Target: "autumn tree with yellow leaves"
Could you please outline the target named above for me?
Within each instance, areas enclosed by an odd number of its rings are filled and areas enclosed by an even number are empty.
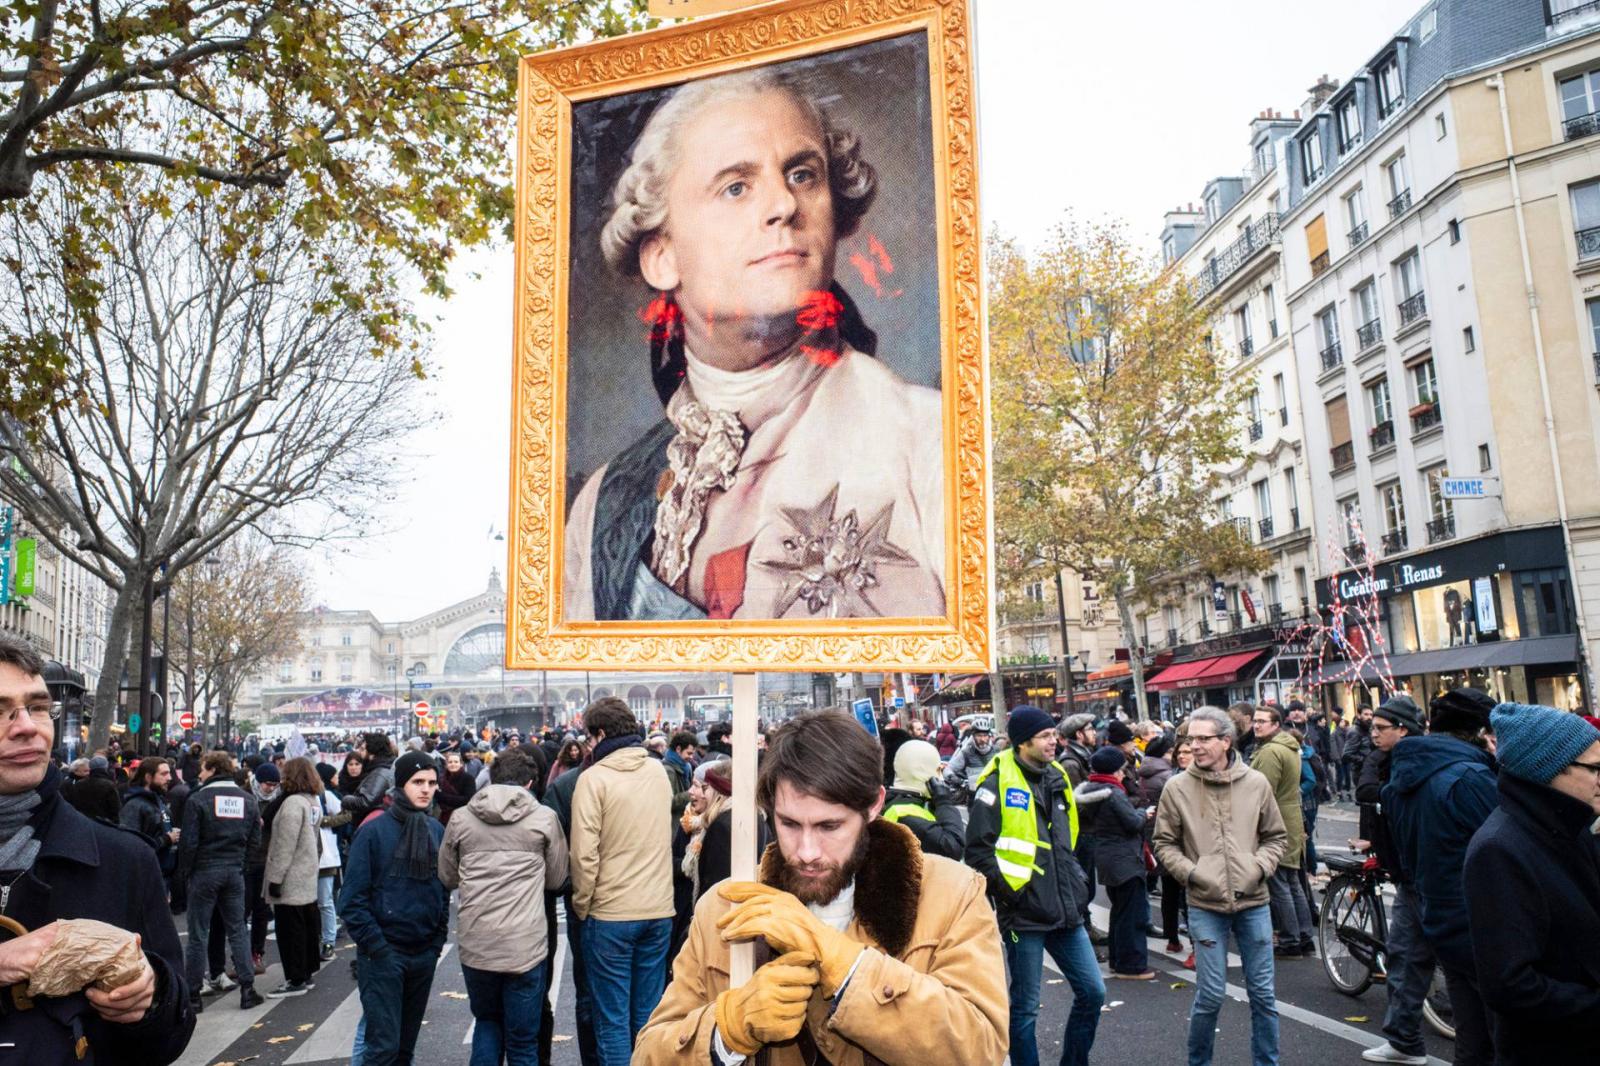
[[[1187,576],[1261,571],[1267,562],[1216,505],[1222,469],[1241,459],[1240,430],[1246,382],[1231,377],[1210,349],[1208,320],[1179,271],[1164,268],[1134,247],[1120,226],[1062,225],[1031,254],[1010,238],[991,237],[988,252],[996,533],[1002,586],[1067,566],[1099,584],[1116,601],[1124,645],[1129,647],[1138,717],[1149,717],[1133,605],[1154,600]]]

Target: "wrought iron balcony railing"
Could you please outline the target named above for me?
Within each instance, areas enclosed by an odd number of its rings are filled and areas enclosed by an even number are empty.
[[[1455,535],[1455,524],[1453,515],[1447,515],[1427,522],[1427,533],[1429,545],[1453,539]]]
[[[1388,204],[1388,208],[1391,219],[1397,219],[1407,211],[1412,204],[1411,193],[1409,188],[1398,193]]]
[[[1393,420],[1386,420],[1375,425],[1369,432],[1369,445],[1374,450],[1381,449],[1393,444],[1395,438]]]
[[[1382,321],[1376,318],[1358,327],[1357,332],[1359,350],[1364,351],[1373,347],[1382,340]]]
[[[1367,546],[1364,541],[1354,540],[1344,546],[1344,552],[1352,563],[1359,564],[1365,562],[1367,555]]]
[[[1549,22],[1553,27],[1563,21],[1577,18],[1600,11],[1600,0],[1591,0],[1591,2],[1577,4],[1559,11],[1554,10],[1554,4],[1550,5]]]
[[[1565,139],[1570,140],[1587,136],[1600,132],[1600,112],[1590,112],[1590,113],[1573,117],[1565,120],[1563,124]]]
[[[1240,516],[1232,518],[1231,521],[1238,535],[1247,543],[1251,541],[1252,524],[1249,518]]]
[[[1579,260],[1587,260],[1600,255],[1600,226],[1577,230],[1575,235]]]
[[[1330,449],[1332,468],[1337,471],[1354,466],[1355,458],[1353,443],[1347,442]]]
[[[1382,550],[1385,555],[1397,554],[1405,550],[1407,546],[1407,535],[1405,529],[1401,528],[1384,533],[1382,539]]]
[[[1322,371],[1330,371],[1340,365],[1343,360],[1341,347],[1338,341],[1334,341],[1320,352]]]
[[[1413,435],[1419,434],[1442,423],[1442,407],[1436,400],[1419,409],[1415,410],[1411,417]]]
[[[1259,519],[1258,526],[1260,540],[1264,542],[1272,539],[1274,535],[1274,520],[1270,517]]]
[[[1239,354],[1241,360],[1250,358],[1254,351],[1253,339],[1246,337],[1239,342]]]
[[[1250,423],[1248,431],[1249,439],[1250,443],[1255,443],[1260,441],[1264,434],[1264,429],[1263,424],[1260,420],[1256,420]]]
[[[1407,326],[1426,317],[1427,311],[1425,293],[1418,292],[1399,303],[1398,308],[1402,327]]]
[[[1349,248],[1354,249],[1366,241],[1370,232],[1369,224],[1365,220],[1349,232],[1348,237]]]
[[[1235,241],[1208,262],[1193,280],[1195,299],[1203,299],[1259,252],[1266,248],[1278,235],[1278,215],[1268,214],[1250,225]]]
[[[1300,510],[1297,506],[1290,508],[1290,527],[1292,531],[1296,531],[1301,528],[1300,517]]]

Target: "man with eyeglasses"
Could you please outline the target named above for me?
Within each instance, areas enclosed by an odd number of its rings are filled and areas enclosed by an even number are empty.
[[[1188,738],[1194,758],[1187,772],[1172,775],[1163,789],[1157,812],[1153,841],[1156,857],[1171,877],[1186,888],[1190,911],[1190,931],[1195,947],[1196,991],[1188,1026],[1188,1066],[1209,1066],[1212,1060],[1217,1020],[1226,991],[1229,935],[1237,942],[1251,1011],[1251,1049],[1253,1066],[1278,1066],[1279,1034],[1268,883],[1290,843],[1273,790],[1266,777],[1233,755],[1237,732],[1228,712],[1206,706],[1190,715]]]
[[[87,818],[61,799],[62,774],[49,760],[60,711],[43,679],[44,662],[30,646],[12,635],[0,634],[0,914],[27,931],[0,944],[0,1025],[11,1060],[38,1065],[96,1059],[147,1066],[164,1066],[182,1054],[194,1027],[181,965],[181,951],[166,903],[166,891],[154,852],[138,835]],[[23,994],[64,919],[95,919],[140,936],[144,958],[137,978],[107,992],[91,986],[69,996],[29,1001]]]
[[[1473,950],[1484,1000],[1492,1006],[1502,1062],[1512,1065],[1571,1061],[1581,1048],[1600,1049],[1600,838],[1590,828],[1600,809],[1600,731],[1577,715],[1547,707],[1502,703],[1491,714],[1501,772],[1496,782],[1501,803],[1474,835],[1466,853],[1464,878]]]
[[[1306,840],[1300,785],[1302,776],[1301,744],[1292,733],[1282,728],[1282,712],[1273,705],[1260,705],[1251,711],[1251,720],[1257,746],[1250,760],[1251,767],[1264,775],[1271,786],[1288,836],[1287,848],[1268,884],[1274,923],[1279,933],[1279,944],[1275,952],[1277,958],[1298,959],[1315,956],[1314,933],[1310,902],[1300,879],[1300,867],[1304,860]]]
[[[1402,738],[1424,735],[1423,712],[1410,697],[1396,693],[1375,710],[1369,730],[1374,749],[1359,769],[1355,795],[1360,807],[1360,834],[1369,843],[1380,865],[1397,888],[1389,913],[1385,952],[1387,970],[1386,993],[1387,1003],[1382,1029],[1387,1041],[1362,1053],[1363,1061],[1424,1066],[1427,1056],[1421,1028],[1423,1003],[1432,982],[1437,960],[1423,934],[1416,889],[1400,860],[1380,794],[1390,778],[1392,751]]]

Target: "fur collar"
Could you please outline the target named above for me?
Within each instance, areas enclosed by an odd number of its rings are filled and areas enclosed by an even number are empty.
[[[868,824],[869,844],[868,857],[857,875],[855,897],[856,917],[865,932],[889,955],[898,957],[909,947],[917,916],[922,884],[923,858],[921,848],[912,832],[903,825],[876,819]],[[782,859],[775,840],[763,854],[760,866],[760,881],[775,885]]]

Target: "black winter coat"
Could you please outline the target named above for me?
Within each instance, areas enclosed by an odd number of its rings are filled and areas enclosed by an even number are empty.
[[[139,834],[154,850],[163,873],[170,872],[176,865],[176,850],[168,834],[174,826],[172,816],[164,798],[145,788],[131,788],[125,797],[120,816],[120,825]]]
[[[61,791],[64,798],[81,813],[88,817],[114,824],[119,822],[121,802],[121,796],[114,780],[108,771],[91,771],[88,777],[77,779]]]
[[[1078,928],[1088,899],[1088,881],[1072,850],[1066,779],[1052,766],[1037,774],[1018,762],[1032,790],[1039,840],[1050,844],[1049,850],[1041,849],[1036,861],[1044,873],[1035,873],[1020,892],[1012,890],[999,871],[994,848],[1000,831],[999,772],[992,773],[979,785],[970,808],[964,853],[965,863],[985,876],[1002,931],[1046,931]]]
[[[38,789],[44,800],[29,821],[42,845],[33,868],[13,883],[3,912],[32,931],[59,919],[95,919],[141,935],[146,958],[157,976],[155,997],[145,1019],[130,1025],[112,1025],[99,1017],[82,994],[35,1001],[33,1010],[13,1011],[8,993],[0,1010],[0,1030],[12,1061],[35,1066],[114,1064],[121,1066],[163,1066],[176,1060],[187,1046],[195,1024],[183,975],[183,955],[168,908],[164,883],[150,847],[136,834],[86,818],[60,795],[61,774],[52,766]],[[73,1048],[78,1034],[87,1039],[87,1052],[80,1061]]]
[[[1352,772],[1359,772],[1369,755],[1374,749],[1370,731],[1370,724],[1364,724],[1357,718],[1341,755],[1341,761],[1353,767]]]
[[[1506,1066],[1577,1061],[1583,1048],[1592,1056],[1600,1046],[1600,840],[1590,832],[1593,809],[1555,790],[1501,773],[1497,782],[1500,804],[1475,833],[1466,852],[1464,878],[1473,953],[1484,1001],[1493,1008],[1501,1024],[1498,1049]]]
[[[1080,810],[1080,832],[1095,838],[1093,854],[1100,882],[1110,888],[1145,876],[1144,849],[1146,820],[1141,809],[1136,810],[1122,790],[1100,781],[1090,781],[1075,793],[1082,800],[1088,800],[1103,792],[1104,798],[1101,802],[1084,803]]]
[[[1359,833],[1372,844],[1373,851],[1385,872],[1398,882],[1409,883],[1390,829],[1389,821],[1382,808],[1381,791],[1390,780],[1391,752],[1374,748],[1360,767],[1355,796],[1360,808]]]
[[[919,817],[902,818],[899,822],[914,834],[924,853],[943,856],[961,862],[965,846],[965,826],[961,817],[959,806],[946,789],[933,799],[905,790],[889,789],[886,794],[885,809],[901,802],[915,803],[927,808],[935,816],[932,821]]]
[[[211,779],[191,795],[187,803],[179,844],[179,877],[184,879],[196,869],[227,869],[244,870],[248,853],[259,845],[262,833],[259,807],[255,798],[228,779],[219,775]]]

